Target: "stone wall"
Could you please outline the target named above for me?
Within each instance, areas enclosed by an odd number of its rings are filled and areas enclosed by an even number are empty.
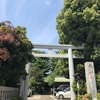
[[[17,95],[18,95],[19,91],[19,89],[18,88],[14,88],[10,87],[0,86],[0,100],[10,100],[11,97]]]

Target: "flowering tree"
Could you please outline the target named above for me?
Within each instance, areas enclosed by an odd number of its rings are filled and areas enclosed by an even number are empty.
[[[10,26],[6,26],[6,23],[12,24],[8,21],[7,22],[3,23],[5,22],[1,23],[0,28],[0,59],[4,60],[4,61],[8,59],[10,57],[10,53],[7,48],[5,44],[8,42],[10,44],[14,42],[15,40],[14,34],[11,34],[16,30],[14,28],[9,25]]]
[[[0,84],[6,83],[4,84],[9,86],[12,85],[14,83],[15,85],[17,81],[18,82],[20,74],[22,73],[20,72],[23,72],[25,68],[25,64],[30,61],[31,61],[32,56],[31,51],[33,47],[32,44],[26,36],[26,29],[25,27],[17,26],[16,28],[10,23],[12,22],[7,21],[0,23]],[[16,78],[13,78],[14,77]],[[11,83],[12,81],[12,84]]]

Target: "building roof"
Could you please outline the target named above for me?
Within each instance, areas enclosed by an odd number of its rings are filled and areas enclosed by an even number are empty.
[[[54,82],[70,82],[70,79],[64,78],[66,77],[59,76],[57,78],[56,76]]]

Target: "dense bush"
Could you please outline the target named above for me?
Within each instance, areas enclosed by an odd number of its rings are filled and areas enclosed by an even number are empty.
[[[74,91],[77,96],[78,92],[81,96],[82,95],[86,93],[86,85],[84,80],[80,80],[79,83],[79,90],[77,87],[77,82],[75,81],[73,82],[73,86],[72,86]]]
[[[97,93],[97,96],[98,100],[100,100],[100,93]]]

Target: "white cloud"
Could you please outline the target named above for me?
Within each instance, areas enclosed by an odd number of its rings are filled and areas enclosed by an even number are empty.
[[[51,5],[51,1],[49,0],[45,0],[44,4],[45,3],[47,5]]]

